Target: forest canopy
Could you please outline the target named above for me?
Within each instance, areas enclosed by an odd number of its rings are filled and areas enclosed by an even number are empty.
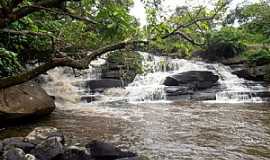
[[[209,7],[203,5],[194,7],[186,6],[177,7],[171,15],[167,16],[163,16],[162,0],[143,0],[145,7],[147,19],[147,25],[141,26],[139,21],[129,12],[134,4],[133,0],[21,0],[0,0],[0,88],[2,88],[25,82],[55,67],[62,66],[66,66],[78,69],[84,69],[88,68],[91,61],[106,53],[119,53],[119,51],[139,51],[157,52],[167,55],[177,55],[182,58],[190,57],[192,52],[198,50],[207,50],[209,54],[213,54],[226,52],[225,58],[242,54],[249,58],[253,62],[260,58],[270,57],[269,45],[270,41],[270,2],[267,0],[256,3],[249,3],[243,4],[233,9],[229,8],[232,1],[226,0],[218,0],[214,1],[214,7],[210,9]],[[30,65],[36,67],[26,67]]]

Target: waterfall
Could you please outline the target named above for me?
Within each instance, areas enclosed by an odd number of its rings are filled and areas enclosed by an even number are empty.
[[[52,95],[59,96],[62,101],[73,103],[79,102],[83,96],[96,96],[100,102],[113,101],[125,101],[135,103],[171,102],[167,98],[163,83],[166,77],[178,73],[190,71],[210,71],[219,76],[219,90],[214,90],[216,96],[216,100],[206,102],[215,103],[256,103],[265,101],[269,97],[262,98],[263,93],[268,92],[268,89],[259,83],[257,83],[239,78],[235,75],[233,75],[230,67],[217,63],[208,63],[199,61],[180,59],[173,59],[168,57],[156,56],[143,52],[139,52],[143,57],[143,65],[144,73],[135,77],[134,81],[124,88],[117,88],[107,89],[104,93],[92,95],[91,91],[85,86],[83,82],[94,79],[99,79],[100,77],[101,71],[99,67],[92,67],[95,66],[99,66],[105,63],[104,59],[99,59],[91,63],[90,68],[89,69],[79,73],[80,77],[75,77],[71,69],[63,68],[57,68],[48,72],[48,75],[46,76],[47,82],[43,87]]]
[[[145,74],[137,76],[133,82],[125,89],[129,92],[128,97],[130,102],[152,102],[157,100],[162,101],[166,101],[166,94],[164,90],[164,86],[162,84],[166,77],[174,74],[183,72],[192,71],[211,71],[220,77],[218,82],[220,86],[220,91],[216,92],[216,101],[209,101],[207,102],[220,103],[249,103],[247,102],[256,103],[262,102],[265,100],[260,97],[260,93],[266,92],[269,90],[258,83],[242,79],[232,74],[230,67],[222,64],[216,63],[213,64],[200,61],[187,60],[181,59],[173,59],[166,57],[154,56],[147,53],[140,53],[144,56],[144,61],[143,65],[145,69]]]

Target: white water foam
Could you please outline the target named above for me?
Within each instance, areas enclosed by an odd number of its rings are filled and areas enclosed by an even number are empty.
[[[143,64],[144,74],[140,75],[137,75],[133,82],[123,89],[124,88],[115,88],[109,89],[102,94],[98,95],[100,102],[125,101],[132,103],[166,103],[171,102],[166,99],[166,94],[164,90],[165,86],[162,84],[166,77],[178,73],[190,71],[211,71],[220,77],[219,82],[221,90],[216,93],[216,100],[212,101],[205,101],[211,103],[259,103],[265,101],[256,94],[257,93],[267,91],[269,90],[261,85],[261,84],[239,78],[235,75],[232,74],[230,67],[219,64],[211,64],[205,62],[181,59],[173,59],[166,57],[152,55],[144,52],[140,52],[144,59]],[[73,103],[77,103],[82,96],[90,96],[90,90],[80,85],[80,82],[95,79],[99,79],[101,71],[96,67],[91,66],[99,66],[105,63],[104,59],[99,59],[90,65],[90,69],[83,72],[82,76],[75,78],[73,74],[66,74],[66,68],[57,68],[48,72],[49,81],[44,87],[50,94],[60,96],[65,101]]]

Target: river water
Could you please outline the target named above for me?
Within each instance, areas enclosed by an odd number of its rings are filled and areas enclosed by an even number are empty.
[[[49,93],[56,96],[56,102],[57,108],[55,112],[49,116],[27,124],[19,124],[8,127],[0,131],[0,139],[15,136],[24,136],[35,127],[40,126],[51,126],[56,127],[63,131],[67,137],[68,143],[73,144],[78,142],[84,144],[92,140],[101,140],[113,143],[124,149],[130,150],[146,156],[154,160],[204,159],[223,159],[227,160],[246,159],[270,159],[270,110],[269,105],[266,100],[253,94],[270,90],[266,86],[253,82],[240,79],[231,73],[229,68],[220,64],[210,64],[196,61],[178,60],[168,59],[164,57],[158,57],[150,56],[145,53],[141,53],[144,57],[145,74],[136,77],[133,83],[132,83],[124,89],[111,89],[100,95],[93,95],[100,97],[99,101],[88,103],[79,101],[81,96],[89,96],[87,89],[81,86],[78,82],[91,79],[95,79],[99,77],[99,72],[95,69],[91,69],[83,76],[77,78],[73,75],[63,74],[66,70],[58,68],[49,72],[48,76],[50,80],[43,86]],[[203,101],[199,102],[189,101],[169,101],[166,97],[164,92],[162,82],[167,75],[186,71],[190,70],[210,70],[220,76],[219,84],[221,89],[216,92],[216,101]]]

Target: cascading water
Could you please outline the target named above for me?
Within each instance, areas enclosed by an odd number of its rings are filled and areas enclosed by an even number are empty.
[[[217,103],[257,103],[265,101],[265,98],[261,98],[261,94],[269,90],[261,85],[261,84],[239,78],[235,75],[232,74],[230,67],[219,64],[214,64],[198,61],[179,59],[173,59],[161,56],[155,56],[144,52],[140,52],[144,59],[143,64],[144,74],[140,75],[137,75],[133,82],[124,88],[115,88],[106,90],[102,95],[91,95],[90,90],[86,88],[81,82],[94,79],[100,79],[100,70],[94,67],[90,67],[90,69],[84,72],[83,76],[77,78],[70,74],[64,74],[65,70],[59,68],[49,72],[49,77],[53,77],[45,87],[49,93],[59,95],[63,97],[70,97],[68,98],[63,98],[69,101],[78,101],[83,96],[98,96],[100,101],[104,102],[109,101],[117,101],[122,100],[135,103],[171,102],[166,99],[166,94],[164,90],[165,86],[162,84],[166,77],[178,73],[189,71],[210,71],[219,76],[219,82],[218,80],[220,90],[216,91],[216,100],[206,102]],[[100,59],[95,62],[95,67],[104,63],[104,59]]]
[[[141,53],[145,60],[143,65],[147,72],[143,75],[138,75],[133,82],[125,89],[129,91],[129,100],[136,102],[141,102],[157,100],[161,100],[166,101],[166,94],[164,90],[164,86],[162,84],[166,77],[174,74],[189,71],[211,71],[216,74],[220,77],[219,82],[221,90],[216,93],[216,101],[209,101],[207,102],[222,103],[231,103],[262,102],[265,100],[259,97],[260,93],[267,92],[267,88],[263,87],[260,83],[257,83],[239,78],[235,75],[232,74],[230,67],[220,64],[212,64],[199,61],[195,61],[180,59],[173,59],[166,57],[159,57],[151,55],[147,53]]]

